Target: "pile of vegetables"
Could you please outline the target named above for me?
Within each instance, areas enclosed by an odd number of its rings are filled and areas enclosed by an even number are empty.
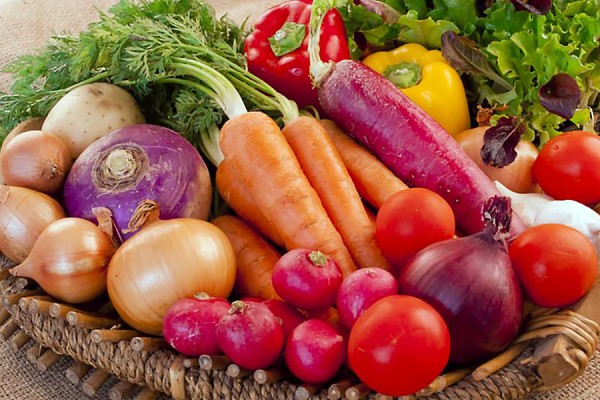
[[[11,93],[0,96],[0,127],[11,130],[0,152],[0,251],[18,264],[10,273],[35,280],[50,295],[67,303],[87,303],[106,292],[124,324],[146,334],[164,337],[174,350],[191,357],[223,354],[239,367],[251,370],[286,367],[297,381],[319,386],[339,374],[352,373],[371,389],[390,396],[405,396],[423,389],[448,367],[471,367],[505,350],[524,327],[526,300],[542,307],[565,307],[583,298],[598,276],[600,217],[592,208],[600,203],[600,137],[592,131],[595,83],[588,57],[597,51],[600,28],[581,14],[600,10],[582,2],[555,2],[548,7],[515,1],[496,1],[483,10],[470,2],[458,8],[443,2],[348,2],[292,0],[268,10],[251,33],[221,18],[203,1],[148,0],[140,2],[122,0],[78,37],[58,36],[41,53],[20,58],[9,68],[17,76]],[[541,70],[530,47],[535,40],[549,40],[546,50],[562,61]],[[516,54],[513,44],[522,52],[523,67],[507,67],[506,54]],[[585,97],[573,106],[571,92],[573,82]],[[568,32],[553,25],[567,18],[576,21]],[[560,44],[577,33],[582,43]],[[539,32],[525,41],[520,31]]]

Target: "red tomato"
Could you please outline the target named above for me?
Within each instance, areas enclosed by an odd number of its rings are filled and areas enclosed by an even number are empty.
[[[518,236],[510,245],[509,252],[513,266],[521,282],[532,301],[543,307],[562,307],[570,304],[580,299],[592,286],[595,281],[598,271],[598,257],[591,241],[578,231],[568,226],[559,224],[544,224],[529,228]]]
[[[592,132],[572,131],[555,137],[545,144],[533,165],[533,172],[540,186],[545,193],[557,199],[563,200],[568,199],[578,201],[587,205],[593,205],[600,202],[600,157],[600,137]]]
[[[388,198],[381,207],[376,218],[376,240],[384,255],[397,269],[404,264],[415,254],[430,244],[453,237],[455,230],[455,220],[453,212],[450,206],[441,196],[430,190],[422,188],[413,188],[398,192]]]
[[[438,312],[426,302],[411,296],[399,295],[391,295],[378,300],[359,317],[351,330],[348,347],[349,366],[365,384],[375,391],[391,396],[402,396],[411,394],[427,386],[437,377],[447,364],[450,352],[450,335],[446,324]]]

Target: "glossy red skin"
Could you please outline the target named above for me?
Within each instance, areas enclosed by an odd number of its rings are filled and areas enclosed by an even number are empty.
[[[284,301],[277,299],[271,299],[263,302],[276,317],[280,319],[284,337],[285,340],[294,328],[306,320],[304,316],[296,309]]]
[[[213,355],[221,353],[216,336],[216,326],[220,319],[228,312],[230,305],[227,300],[219,298],[197,299],[181,299],[172,305],[165,316],[163,327],[163,335],[171,347],[183,354],[189,356],[197,357],[204,354]]]
[[[489,198],[500,194],[495,185],[445,130],[387,79],[360,62],[349,60],[344,60],[337,63],[320,84],[319,101],[328,116],[348,133],[372,152],[396,175],[411,187],[423,187],[434,191],[443,197],[453,209],[458,227],[466,234],[473,234],[480,231],[484,226],[482,215],[483,205]],[[510,233],[515,236],[524,230],[525,226],[519,218],[513,214]]]
[[[253,32],[246,38],[244,49],[248,63],[249,71],[264,80],[285,96],[297,102],[300,107],[311,105],[318,107],[318,99],[317,90],[313,88],[309,74],[308,31],[312,1],[300,1],[292,0],[273,7],[266,11],[255,24]],[[320,38],[320,59],[337,61],[350,58],[350,56],[343,19],[337,10],[330,10],[324,20]],[[299,23],[307,25],[305,38],[300,48],[280,57],[275,56],[271,48],[268,40],[288,21]]]
[[[343,276],[340,268],[333,258],[329,257],[324,266],[317,266],[308,258],[312,251],[307,249],[293,249],[282,256],[275,265],[272,276],[273,287],[278,295],[284,300],[293,306],[302,310],[313,311],[325,310],[335,303],[337,292],[343,280]]]
[[[375,236],[377,243],[385,257],[389,260],[396,271],[419,251],[433,243],[452,238],[455,233],[455,219],[452,209],[444,199],[436,193],[428,189],[418,188],[413,188],[398,192],[388,198],[382,205],[376,217],[376,231]]]
[[[352,273],[345,278],[339,290],[336,302],[336,306],[342,323],[346,328],[351,328],[359,317],[363,314],[366,309],[378,300],[384,297],[398,293],[398,287],[395,277],[389,272],[379,268],[363,268]]]
[[[282,328],[278,320],[266,306],[260,303],[249,302],[245,304],[244,310],[225,315],[219,322],[216,330],[218,343],[225,355],[242,368],[253,370],[266,368],[272,365],[280,355],[284,344]]]
[[[598,274],[598,257],[592,242],[578,231],[565,225],[555,224],[544,224],[529,228],[510,244],[509,253],[513,266],[522,285],[533,302],[540,306],[549,308],[564,307],[581,299],[593,285]]]
[[[377,392],[391,396],[403,396],[411,394],[429,385],[447,365],[450,349],[450,338],[447,326],[441,316],[429,305],[423,301],[410,296],[392,295],[378,300],[357,320],[351,332],[348,347],[348,354],[350,365],[362,382]]]
[[[314,384],[325,383],[334,377],[344,362],[346,350],[345,341],[338,331],[325,321],[314,319],[310,319],[297,326],[287,339],[284,353],[286,364],[293,375],[305,383]]]
[[[428,303],[440,313],[447,325],[451,336],[451,350],[450,359],[452,363],[464,365],[473,365],[484,362],[503,350],[512,343],[519,331],[523,318],[523,296],[517,277],[512,267],[506,246],[501,242],[494,241],[489,234],[483,232],[479,234],[435,243],[418,252],[403,268],[399,274],[398,281],[400,293],[417,297]]]
[[[533,172],[542,190],[555,199],[564,200],[568,199],[578,201],[589,206],[593,206],[600,202],[600,143],[600,137],[594,133],[588,132],[575,131],[565,133],[555,137],[545,144],[533,165]]]

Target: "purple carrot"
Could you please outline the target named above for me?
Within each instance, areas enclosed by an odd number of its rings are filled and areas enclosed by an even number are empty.
[[[441,195],[452,206],[459,229],[467,234],[473,234],[482,230],[485,226],[482,213],[484,203],[493,196],[500,194],[494,184],[468,156],[448,133],[425,112],[388,80],[360,62],[349,60],[325,64],[318,58],[318,44],[315,40],[311,49],[311,71],[315,84],[319,89],[319,101],[327,115],[351,136],[368,148],[401,179],[410,186],[427,188]],[[525,228],[521,220],[513,214],[510,233],[515,236]]]

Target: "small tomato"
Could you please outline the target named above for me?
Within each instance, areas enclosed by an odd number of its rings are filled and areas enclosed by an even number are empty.
[[[453,212],[449,205],[443,198],[433,191],[422,188],[410,188],[396,193],[388,198],[381,207],[376,218],[376,229],[375,238],[385,257],[393,264],[395,268],[399,268],[403,265],[415,254],[430,244],[453,237],[455,230],[455,220]]]
[[[553,138],[544,145],[533,165],[533,172],[538,183],[545,193],[558,200],[575,200],[587,205],[593,205],[600,202],[600,157],[600,137],[594,133],[579,131],[572,131],[560,135]]]

